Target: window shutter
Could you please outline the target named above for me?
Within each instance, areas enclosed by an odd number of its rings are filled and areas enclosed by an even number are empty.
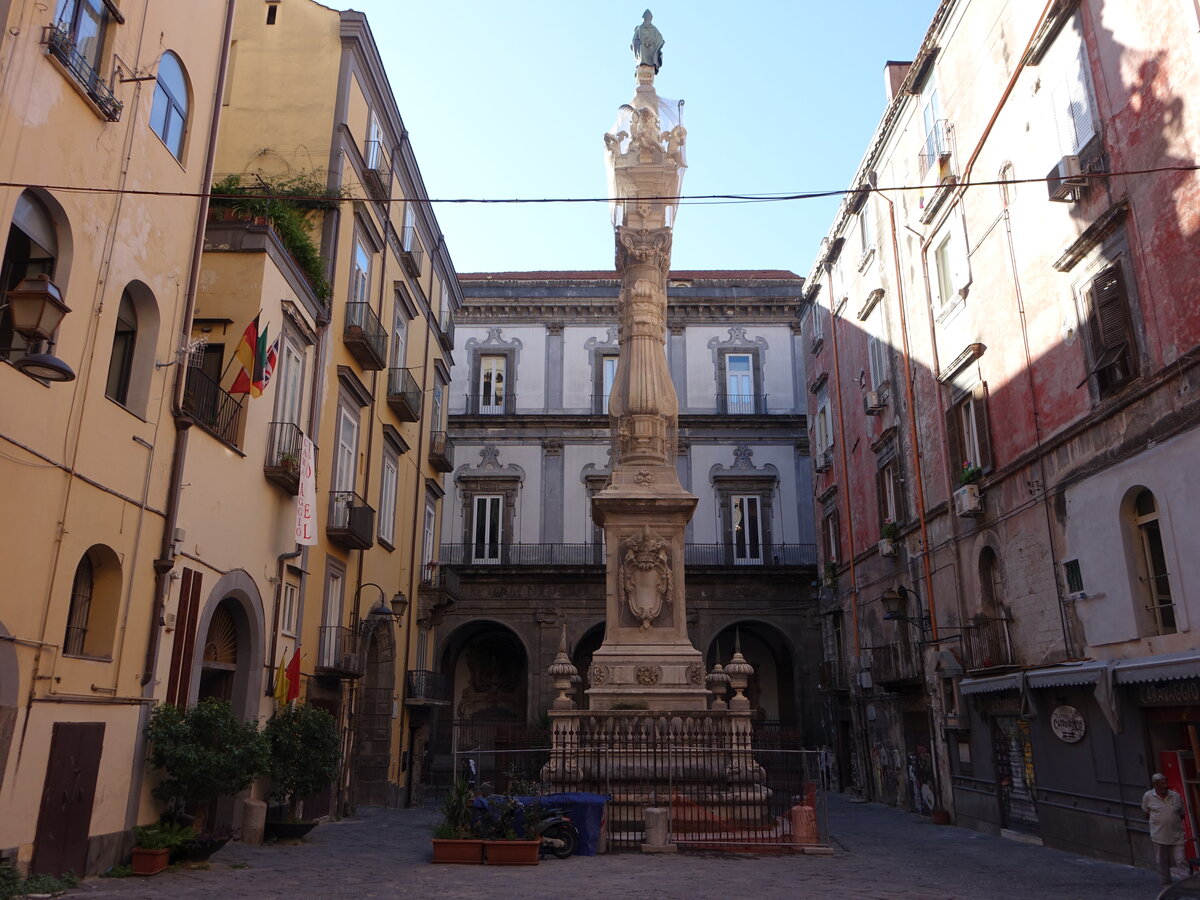
[[[1088,65],[1085,45],[1081,43],[1067,71],[1067,78],[1069,101],[1069,112],[1073,127],[1074,146],[1073,153],[1082,148],[1095,135],[1088,72]]]
[[[887,378],[884,357],[883,342],[877,337],[873,335],[869,338],[868,345],[869,364],[872,388],[877,389]]]
[[[961,432],[959,422],[959,404],[954,404],[947,409],[945,415],[945,425],[948,445],[949,459],[949,469],[952,476],[952,480],[957,481],[958,475],[962,468],[964,460]]]
[[[886,484],[888,469],[886,466],[877,471],[876,482],[877,480],[877,497],[879,526],[882,527],[887,517]]]
[[[970,265],[964,224],[960,212],[951,224],[951,238],[949,250],[953,290],[964,295],[971,282]]]
[[[1128,326],[1127,303],[1120,266],[1114,265],[1101,272],[1092,282],[1090,323],[1098,357],[1105,351],[1117,348],[1128,342]]]
[[[990,470],[993,466],[993,460],[990,442],[990,418],[988,414],[988,392],[986,383],[981,383],[972,391],[972,401],[975,406],[975,417],[978,443],[981,457],[976,463],[984,470]]]

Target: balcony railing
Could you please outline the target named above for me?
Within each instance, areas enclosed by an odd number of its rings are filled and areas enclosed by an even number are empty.
[[[452,698],[452,678],[448,675],[428,670],[408,670],[406,674],[406,687],[405,702],[409,705],[449,705]]]
[[[591,406],[593,414],[608,415],[608,408],[611,391],[608,392],[591,395]]]
[[[454,466],[454,444],[445,431],[435,431],[430,434],[429,463],[436,470],[444,473],[452,471]]]
[[[368,549],[374,544],[374,532],[375,510],[367,504],[362,497],[351,491],[331,491],[330,498],[327,531],[328,536],[333,540],[350,549]]]
[[[387,334],[375,313],[368,303],[362,302],[346,303],[346,313],[343,339],[347,347],[363,367],[368,370],[379,370],[386,367],[386,356]]]
[[[421,411],[421,389],[411,370],[406,368],[389,368],[387,399],[389,405],[400,420],[414,422],[419,420]]]
[[[364,160],[366,168],[364,176],[364,185],[372,197],[381,200],[387,200],[390,194],[391,182],[391,165],[382,143],[378,141],[366,141],[364,145]]]
[[[923,150],[919,155],[920,171],[924,177],[932,168],[940,181],[943,175],[942,164],[947,161],[950,155],[950,145],[948,135],[948,125],[947,120],[941,119],[934,122],[932,128],[926,134]]]
[[[49,55],[59,62],[106,118],[114,123],[120,119],[123,103],[115,97],[112,91],[87,59],[80,53],[69,29],[61,24],[46,26],[43,39]]]
[[[443,566],[503,565],[514,566],[604,566],[605,552],[603,543],[583,543],[514,543],[510,544],[470,543],[442,544],[440,556]],[[816,548],[814,544],[764,544],[756,564],[766,567],[814,566],[816,562]],[[684,561],[687,566],[727,567],[747,565],[745,559],[737,554],[732,544],[692,544],[684,546]]]
[[[424,253],[415,227],[409,226],[401,228],[401,260],[408,274],[415,278],[419,278],[422,270]]]
[[[466,415],[510,415],[515,413],[516,399],[515,394],[507,394],[498,398],[492,395],[468,394],[466,398]]]
[[[443,348],[448,351],[452,350],[454,345],[455,327],[452,311],[448,308],[441,311],[438,321],[438,330],[439,338]]]
[[[343,626],[321,626],[319,634],[318,657],[314,671],[317,676],[330,676],[342,678],[359,678],[365,673],[365,662],[361,648],[361,637],[357,631]]]
[[[767,399],[766,395],[719,393],[717,397],[717,409],[724,414],[765,414],[767,410],[766,403]]]
[[[1011,666],[1016,664],[1009,632],[1009,624],[1011,620],[1007,617],[980,618],[963,629],[968,668],[972,670]]]
[[[881,685],[902,682],[923,680],[924,673],[921,656],[917,645],[901,641],[886,646],[862,648],[864,663],[869,660],[869,667],[874,683]]]
[[[295,496],[299,491],[301,446],[304,434],[296,424],[288,422],[272,422],[269,426],[268,445],[264,465],[264,474],[267,479],[277,484],[290,494]]]
[[[197,367],[189,367],[186,378],[183,407],[195,421],[227,444],[236,447],[243,400],[230,394],[208,375]]]

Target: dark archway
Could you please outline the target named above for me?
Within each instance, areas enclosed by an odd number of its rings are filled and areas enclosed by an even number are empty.
[[[364,677],[360,683],[357,710],[353,777],[355,802],[376,805],[386,805],[395,802],[388,779],[391,747],[394,703],[396,694],[395,677],[396,642],[391,618],[370,615],[367,620],[369,629],[364,636],[366,665]]]
[[[738,641],[745,659],[756,669],[745,692],[759,721],[777,723],[784,728],[794,728],[799,724],[796,705],[795,663],[792,645],[785,635],[772,625],[757,621],[748,620],[734,622],[725,626],[710,643],[705,655],[706,665],[710,671],[718,660],[724,665],[728,663]]]
[[[520,637],[506,625],[491,621],[476,621],[460,626],[446,640],[441,657],[441,671],[451,676],[453,716],[457,720],[491,721],[522,723],[528,721],[528,652]]]
[[[587,674],[591,666],[592,656],[602,643],[605,635],[605,624],[601,622],[584,632],[575,647],[571,657],[580,677],[574,688],[573,697],[577,708],[582,709],[588,708],[586,691],[589,686],[587,682]]]

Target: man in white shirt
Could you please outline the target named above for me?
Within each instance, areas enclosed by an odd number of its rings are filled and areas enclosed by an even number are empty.
[[[1143,795],[1142,810],[1148,815],[1151,839],[1154,845],[1161,882],[1166,886],[1172,883],[1171,869],[1173,865],[1184,867],[1183,845],[1185,838],[1183,827],[1183,806],[1182,797],[1168,786],[1167,778],[1162,773],[1155,773],[1151,779],[1152,788]]]

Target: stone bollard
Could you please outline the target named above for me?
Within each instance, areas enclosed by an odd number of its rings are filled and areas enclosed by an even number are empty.
[[[645,833],[645,840],[641,846],[642,851],[646,853],[673,853],[677,851],[677,846],[669,841],[669,821],[670,809],[661,807],[651,807],[644,810]]]
[[[263,843],[267,805],[264,801],[246,799],[244,803],[241,839],[244,844],[259,845]]]

